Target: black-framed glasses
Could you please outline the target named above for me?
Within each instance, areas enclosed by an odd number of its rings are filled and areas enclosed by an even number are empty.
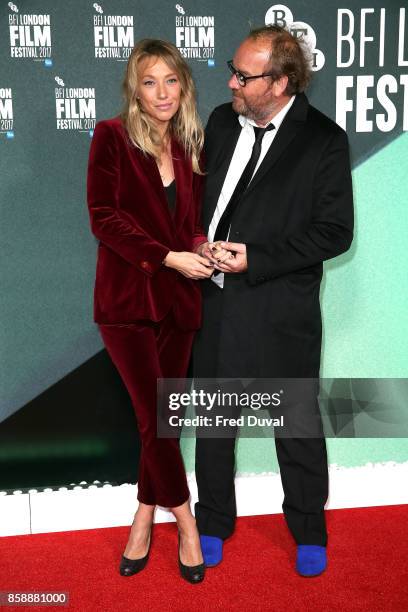
[[[260,75],[248,76],[243,75],[242,73],[235,68],[232,62],[232,60],[231,60],[227,62],[227,65],[230,71],[236,78],[238,82],[241,87],[245,87],[247,81],[268,76],[275,76],[275,74],[273,73],[265,73]]]

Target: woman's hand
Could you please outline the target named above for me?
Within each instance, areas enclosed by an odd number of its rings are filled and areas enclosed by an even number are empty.
[[[235,253],[222,247],[220,241],[213,243],[209,243],[209,249],[212,254],[212,260],[215,264],[230,263],[229,259],[230,260],[235,258]]]
[[[175,269],[186,277],[192,279],[199,279],[208,278],[213,274],[214,265],[207,259],[195,253],[187,252],[176,252],[170,251],[165,258],[163,263],[168,267]]]
[[[219,241],[214,243],[206,242],[199,245],[195,252],[201,256],[204,257],[214,264],[222,263],[232,257],[231,251],[226,250],[221,247]]]

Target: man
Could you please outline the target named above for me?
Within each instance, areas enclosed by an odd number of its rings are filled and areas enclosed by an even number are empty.
[[[217,107],[210,116],[206,129],[207,180],[203,206],[203,225],[210,241],[199,246],[199,253],[217,262],[211,279],[203,281],[203,323],[194,346],[193,361],[195,377],[319,378],[321,345],[321,322],[319,293],[324,261],[345,252],[351,245],[353,230],[353,200],[347,135],[337,124],[310,105],[303,91],[310,80],[310,65],[305,45],[281,27],[271,26],[254,29],[239,47],[229,65],[232,75],[228,84],[232,92],[232,102]],[[318,575],[325,570],[327,537],[324,509],[328,494],[328,472],[325,440],[322,436],[313,438],[274,437],[284,493],[283,511],[289,528],[297,544],[297,571],[304,576]],[[198,438],[196,444],[196,472],[199,500],[195,507],[204,558],[208,566],[221,562],[223,541],[233,533],[236,511],[234,481],[234,439]]]

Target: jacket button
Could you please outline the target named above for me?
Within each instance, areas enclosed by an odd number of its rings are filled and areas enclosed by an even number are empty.
[[[239,231],[235,231],[235,236],[239,236],[240,234],[240,232]]]
[[[141,267],[145,269],[149,269],[150,267],[149,263],[146,261],[142,261],[141,263]]]
[[[260,276],[256,278],[257,282],[264,282],[266,280],[264,276]]]

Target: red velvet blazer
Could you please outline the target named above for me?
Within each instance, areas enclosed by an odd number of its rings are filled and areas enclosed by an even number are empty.
[[[202,177],[192,172],[191,162],[180,145],[173,139],[172,148],[176,187],[176,208],[174,218],[169,210],[166,196],[157,165],[153,157],[145,155],[130,143],[120,118],[101,121],[96,125],[90,150],[87,181],[87,196],[92,232],[99,239],[94,299],[94,321],[103,324],[125,324],[143,320],[160,321],[172,307],[179,325],[184,329],[193,330],[199,328],[201,321],[201,296],[199,282],[188,279],[173,269],[165,267],[162,262],[169,251],[191,251],[206,238],[199,224]]]

